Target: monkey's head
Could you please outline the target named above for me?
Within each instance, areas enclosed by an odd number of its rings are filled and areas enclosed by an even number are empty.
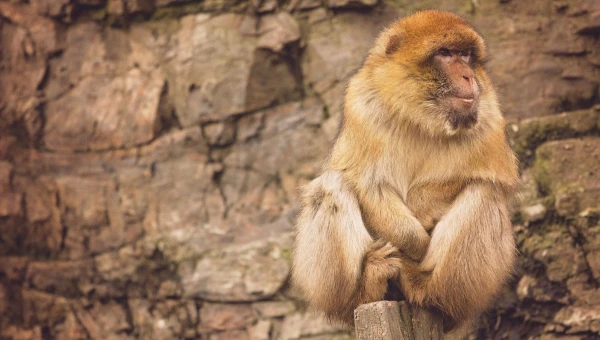
[[[487,58],[484,40],[465,20],[455,14],[433,10],[417,12],[394,23],[381,34],[365,63],[375,91],[394,115],[408,119],[431,134],[451,136],[465,134],[477,129],[495,110],[484,106],[497,106],[494,92],[483,67]]]

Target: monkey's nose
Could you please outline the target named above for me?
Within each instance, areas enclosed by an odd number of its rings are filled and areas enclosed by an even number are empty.
[[[466,81],[471,87],[473,84],[472,85],[473,81],[473,77],[465,75],[462,76],[465,81],[466,79]]]

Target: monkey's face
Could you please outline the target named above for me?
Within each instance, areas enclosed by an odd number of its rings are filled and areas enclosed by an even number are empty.
[[[472,49],[468,48],[461,49],[446,47],[441,47],[436,51],[431,59],[433,80],[434,86],[431,96],[439,110],[446,120],[445,127],[447,133],[452,134],[456,133],[461,130],[467,130],[475,126],[478,120],[478,110],[480,99],[480,87],[478,83],[476,75],[472,67],[473,60]]]
[[[485,106],[489,104],[486,98],[495,96],[483,66],[487,60],[486,47],[482,37],[463,19],[451,13],[432,10],[419,12],[395,23],[383,32],[364,67],[371,73],[364,73],[374,86],[379,97],[393,115],[404,121],[409,121],[427,133],[436,136],[470,135],[478,129],[490,114]]]

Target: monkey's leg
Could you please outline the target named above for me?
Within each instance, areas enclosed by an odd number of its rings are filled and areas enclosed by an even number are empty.
[[[406,255],[414,260],[420,260],[426,252],[430,240],[430,236],[421,224],[404,203],[399,195],[387,185],[383,184],[377,184],[363,190],[359,189],[360,204],[362,209],[364,218],[372,232],[383,239],[388,241]]]
[[[382,300],[386,291],[388,279],[397,277],[401,261],[393,255],[397,253],[397,249],[383,242],[374,242],[364,226],[356,197],[347,187],[338,172],[328,171],[312,182],[306,187],[303,197],[303,209],[298,219],[293,271],[293,283],[301,289],[310,305],[325,312],[329,317],[353,324],[353,311],[359,304]]]
[[[401,273],[403,289],[411,302],[438,307],[458,325],[475,317],[487,307],[511,272],[516,252],[505,197],[501,190],[491,184],[479,183],[468,186],[457,198],[449,211],[435,227],[428,251],[418,269],[410,266],[403,266]]]

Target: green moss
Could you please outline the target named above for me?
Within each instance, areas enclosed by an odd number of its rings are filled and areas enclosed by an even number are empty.
[[[525,239],[521,248],[521,250],[524,254],[529,256],[533,254],[535,251],[545,247],[547,245],[544,243],[544,239],[541,235],[534,234]]]
[[[157,250],[161,252],[165,258],[174,263],[179,264],[186,262],[190,262],[195,263],[205,257],[209,252],[208,250],[199,252],[187,252],[183,251],[181,246],[180,241],[174,240],[167,236],[165,237],[160,237],[154,241],[154,246]]]
[[[556,242],[556,240],[562,237],[568,236],[568,231],[564,221],[560,221],[553,223],[547,223],[543,224],[538,228],[536,232],[541,234],[544,239],[550,239],[551,245],[549,246],[553,246]]]
[[[567,235],[567,233],[564,226],[559,224],[547,224],[545,228],[538,233],[531,235],[526,239],[524,241],[521,250],[525,255],[531,256],[536,252],[540,250],[549,249],[555,246],[556,242]]]
[[[460,14],[472,14],[474,13],[472,1],[468,0],[461,0],[447,1],[441,4],[439,1],[429,0],[418,1],[404,0],[384,0],[384,4],[385,4],[393,8],[397,8],[406,14],[409,14],[419,10],[430,9],[438,9],[451,11]]]
[[[168,258],[174,263],[179,264],[188,262],[191,263],[196,263],[202,259],[207,253],[208,252],[202,252],[204,253],[183,254],[179,256],[176,258]]]
[[[292,263],[293,253],[292,249],[286,248],[282,248],[281,251],[282,257],[291,265]]]
[[[529,239],[529,235],[528,234],[524,232],[519,232],[521,233],[517,233],[515,237],[515,241],[519,249],[523,249],[524,245],[525,242]]]
[[[323,108],[323,121],[327,120],[330,116],[330,114],[329,109],[327,105],[324,105]]]
[[[542,195],[548,195],[552,192],[551,185],[552,181],[552,177],[550,173],[550,166],[551,166],[546,150],[542,149],[539,149],[535,160],[534,167],[534,177],[538,185],[539,190]]]
[[[213,0],[211,1],[197,1],[166,7],[156,9],[149,19],[152,20],[160,20],[168,18],[179,18],[186,15],[204,12],[243,12],[246,8],[248,2],[236,0],[231,1],[223,0]]]
[[[600,118],[598,113],[588,110],[583,110],[560,115],[554,115],[530,119],[521,123],[517,132],[513,132],[509,130],[509,135],[513,141],[513,149],[524,166],[528,166],[532,162],[533,151],[544,142],[581,136],[590,134],[594,134],[598,132],[597,122]]]
[[[439,6],[439,2],[431,0],[417,1],[395,0],[385,0],[384,3],[392,7],[404,10],[408,12],[412,12],[423,9],[432,8]]]
[[[101,9],[99,9],[90,11],[89,15],[92,20],[97,21],[103,21],[108,16],[108,12],[105,7]]]
[[[526,161],[529,155],[528,153],[547,140],[554,140],[568,137],[570,134],[570,130],[566,124],[560,124],[556,122],[532,121],[521,127],[521,131],[515,135],[515,139],[514,150],[521,161]]]
[[[114,27],[124,27],[126,23],[125,18],[123,17],[112,15],[108,15],[106,18],[105,23],[106,21],[107,25]]]
[[[464,10],[464,12],[469,13],[473,15],[475,14],[477,10],[477,6],[475,4],[473,0],[466,0],[463,6]]]
[[[585,187],[581,185],[578,181],[574,182],[567,181],[563,178],[560,178],[560,173],[553,173],[553,169],[558,166],[552,162],[555,157],[550,156],[552,146],[546,144],[537,149],[535,161],[533,165],[533,176],[538,185],[539,192],[544,196],[548,196],[547,200],[551,200],[544,203],[545,207],[549,207],[548,204],[553,203],[554,197],[558,194],[567,194],[564,196],[570,196],[585,191]],[[575,167],[573,170],[577,171]]]
[[[152,15],[151,14],[150,20],[160,20],[168,18],[177,18],[182,16],[185,15],[184,11],[182,8],[178,7],[173,8],[171,7],[163,7],[163,8],[156,9]]]
[[[555,199],[554,195],[549,195],[545,197],[544,197],[538,201],[546,207],[547,211],[553,211],[554,209]],[[547,216],[550,216],[548,213]]]

